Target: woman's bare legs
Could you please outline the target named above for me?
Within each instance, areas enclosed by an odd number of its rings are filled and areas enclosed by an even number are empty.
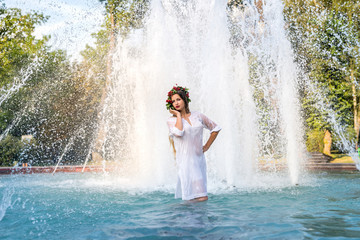
[[[208,197],[206,196],[202,197],[201,197],[193,199],[190,201],[198,202],[207,201],[208,199]]]

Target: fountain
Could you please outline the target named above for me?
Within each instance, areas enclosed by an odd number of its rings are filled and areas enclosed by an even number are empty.
[[[56,156],[54,174],[85,133],[93,140],[83,150],[84,170],[95,150],[102,156],[104,173],[7,175],[0,178],[0,221],[3,229],[0,233],[0,239],[32,238],[36,239],[61,238],[81,239],[156,238],[206,238],[210,239],[229,238],[325,238],[332,237],[355,238],[359,236],[358,173],[345,175],[327,174],[308,174],[304,169],[305,154],[303,121],[300,114],[299,89],[306,87],[315,93],[319,110],[327,107],[317,87],[309,81],[298,81],[301,70],[294,62],[293,50],[287,38],[281,0],[261,1],[244,1],[238,9],[228,9],[226,0],[153,0],[144,21],[144,28],[134,30],[124,38],[119,37],[112,58],[113,67],[98,124],[87,126],[85,120],[63,144],[61,150]],[[166,121],[169,115],[165,107],[166,93],[175,83],[190,88],[190,110],[203,112],[220,125],[222,130],[207,155],[209,201],[200,203],[182,202],[173,198],[176,178],[176,166],[169,142]],[[23,86],[41,60],[36,60],[10,90],[1,89],[0,105]],[[37,101],[31,101],[17,116],[0,137],[4,138],[21,120],[26,111],[39,112]],[[36,94],[44,100],[56,90],[58,82],[54,81]],[[350,152],[350,146],[345,137],[341,141]],[[341,135],[345,130],[340,126],[336,130]],[[40,133],[30,133],[35,139]]]
[[[302,161],[305,157],[304,152],[302,121],[299,111],[297,72],[290,43],[286,38],[282,13],[283,7],[281,1],[275,1],[262,5],[262,15],[253,4],[245,4],[242,11],[225,11],[228,1],[153,1],[144,28],[132,31],[125,39],[120,38],[113,59],[112,83],[103,114],[107,135],[105,142],[105,158],[121,162],[121,168],[127,170],[123,172],[139,180],[157,185],[173,181],[174,167],[167,137],[166,119],[170,115],[164,108],[164,94],[176,83],[189,87],[192,101],[189,108],[206,113],[223,127],[219,138],[207,156],[209,163],[209,177],[211,182],[224,182],[228,185],[240,186],[261,178],[259,171],[259,159],[268,164],[280,156],[286,161],[290,183],[298,184]]]
[[[309,81],[299,82],[298,77],[302,72],[294,62],[293,52],[286,35],[285,23],[282,17],[283,5],[281,1],[273,1],[268,3],[244,1],[240,7],[231,9],[227,7],[227,1],[204,2],[200,1],[153,1],[144,22],[144,28],[134,30],[124,38],[119,35],[112,61],[113,70],[108,79],[106,98],[102,99],[103,105],[99,127],[102,134],[98,134],[84,123],[65,141],[61,141],[61,152],[57,154],[55,171],[84,132],[90,132],[91,138],[106,137],[100,141],[100,151],[104,160],[102,164],[105,170],[108,162],[117,162],[119,175],[135,176],[137,180],[160,185],[173,180],[175,168],[170,160],[172,156],[167,147],[167,130],[161,122],[168,117],[168,113],[161,107],[163,98],[160,92],[165,92],[177,82],[190,88],[193,100],[191,109],[207,113],[223,127],[219,140],[208,154],[209,164],[209,176],[212,181],[225,183],[230,186],[246,185],[256,179],[261,182],[261,177],[265,175],[260,169],[266,168],[276,175],[279,165],[274,162],[285,162],[290,184],[298,184],[305,155],[303,123],[300,114],[298,91],[305,87],[315,94],[317,109],[332,109],[322,102],[324,98],[316,85]],[[34,59],[27,69],[23,70],[22,78],[16,81],[13,87],[2,90],[0,105],[25,85],[27,80],[42,63],[42,59]],[[347,128],[339,124],[333,112],[328,119],[340,139],[341,148],[353,156],[352,145],[343,135]],[[36,109],[37,102],[33,100],[20,111],[0,136],[0,141],[18,124],[29,109],[35,112],[41,112],[42,108]],[[99,141],[93,140],[86,148],[83,172],[95,148],[99,148]],[[51,89],[57,86],[45,86],[40,94],[51,95]],[[151,102],[139,101],[144,98]],[[150,145],[148,139],[154,139]],[[153,126],[150,130],[147,125]]]

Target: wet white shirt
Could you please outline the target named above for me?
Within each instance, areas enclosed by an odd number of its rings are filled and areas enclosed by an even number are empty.
[[[200,197],[207,196],[206,160],[203,151],[203,127],[211,131],[209,132],[217,132],[222,129],[217,124],[201,113],[196,112],[192,112],[189,118],[190,123],[182,118],[183,129],[182,131],[175,127],[176,121],[176,117],[170,117],[167,122],[169,129],[169,135],[173,138],[176,151],[176,159],[178,174],[178,180],[175,194],[175,198],[180,198],[181,196],[183,200],[189,200]]]

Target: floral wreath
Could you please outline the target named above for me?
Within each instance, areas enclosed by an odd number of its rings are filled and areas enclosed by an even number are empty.
[[[168,111],[170,108],[174,109],[172,105],[172,101],[171,98],[173,95],[178,93],[178,91],[183,91],[185,93],[187,100],[187,102],[191,102],[190,97],[189,99],[189,94],[188,90],[189,90],[188,88],[179,86],[176,84],[177,85],[173,87],[168,93],[168,99],[166,101],[166,107]]]

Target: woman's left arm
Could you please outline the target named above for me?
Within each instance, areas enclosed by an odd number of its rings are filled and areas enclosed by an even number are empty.
[[[205,128],[206,127],[209,131],[210,129],[210,136],[208,140],[204,146],[203,147],[203,152],[206,152],[210,147],[216,138],[218,134],[221,129],[221,127],[204,115],[200,113],[200,117]]]
[[[216,138],[219,132],[219,131],[215,132],[212,132],[208,140],[204,146],[203,147],[203,152],[206,152],[210,147]]]

